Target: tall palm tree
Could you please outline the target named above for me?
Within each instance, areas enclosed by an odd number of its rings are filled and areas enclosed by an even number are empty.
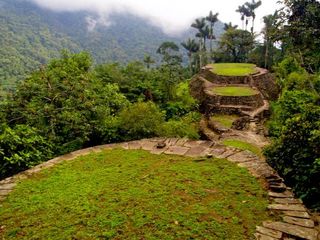
[[[224,24],[224,30],[226,31],[230,29],[234,29],[234,30],[238,28],[238,25],[232,25],[232,24],[230,21],[227,25],[227,23]]]
[[[238,12],[239,12],[241,16],[242,26],[243,31],[244,29],[244,23],[247,11],[246,7],[244,6],[246,5],[242,5],[237,7],[239,8],[235,11]]]
[[[263,20],[265,25],[262,31],[263,35],[264,35],[265,53],[265,63],[264,68],[269,68],[271,64],[270,63],[270,58],[272,62],[273,54],[273,45],[276,40],[277,42],[277,34],[279,26],[280,23],[277,20],[279,16],[277,11],[273,14],[271,14],[263,17]]]
[[[154,59],[151,59],[153,58],[149,55],[145,55],[143,61],[146,65],[147,69],[150,69],[150,65],[155,63]]]
[[[194,40],[196,39],[191,39],[189,38],[186,42],[182,42],[181,45],[188,51],[189,63],[190,73],[193,73],[192,64],[192,59],[193,53],[195,53],[199,51],[199,44]]]
[[[190,26],[198,30],[197,34],[196,32],[196,37],[199,38],[199,46],[200,54],[199,52],[200,67],[202,67],[202,57],[201,50],[202,52],[205,48],[206,33],[205,26],[206,28],[206,22],[205,18],[197,18],[194,23],[190,24],[192,25]],[[203,43],[202,41],[203,39]]]
[[[210,24],[210,32],[209,36],[210,42],[210,52],[212,55],[212,40],[215,39],[214,33],[213,32],[213,28],[215,24],[218,20],[218,17],[219,13],[213,14],[212,11],[210,11],[208,17],[207,15],[206,19]]]
[[[260,7],[262,3],[261,0],[259,0],[256,2],[255,0],[251,0],[251,2],[246,2],[245,5],[247,8],[249,12],[249,14],[252,18],[252,23],[251,32],[253,36],[254,28],[254,24],[256,16],[255,11],[258,7]]]

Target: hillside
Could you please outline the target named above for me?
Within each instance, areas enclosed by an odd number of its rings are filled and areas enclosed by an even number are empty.
[[[111,61],[126,63],[132,60],[141,60],[145,54],[149,54],[156,58],[155,53],[158,46],[164,41],[174,41],[178,43],[193,35],[192,30],[188,30],[179,37],[171,37],[164,33],[160,28],[150,25],[145,19],[130,15],[115,15],[111,16],[112,23],[107,26],[100,24],[95,25],[95,22],[99,20],[99,16],[89,12],[62,12],[60,13],[41,8],[32,3],[25,0],[3,0],[0,4],[0,83],[5,88],[11,87],[15,82],[24,78],[27,72],[35,69],[46,62],[51,58],[59,56],[59,51],[63,49],[67,49],[73,52],[77,52],[85,50],[91,53],[96,63],[101,63]],[[223,24],[219,23],[216,32],[221,33]]]

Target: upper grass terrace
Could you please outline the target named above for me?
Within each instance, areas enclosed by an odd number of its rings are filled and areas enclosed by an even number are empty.
[[[210,64],[210,65],[212,68],[212,72],[218,75],[227,76],[245,76],[256,73],[256,65],[252,64],[244,63],[218,63],[214,64]]]
[[[130,151],[115,149],[80,157],[74,160],[60,164],[50,169],[44,170],[19,183],[15,189],[0,206],[0,239],[144,239],[213,239],[244,240],[251,239],[257,225],[268,218],[266,209],[268,202],[265,192],[260,183],[243,168],[237,167],[235,164],[222,159],[204,159],[167,155],[153,155],[142,150]]]

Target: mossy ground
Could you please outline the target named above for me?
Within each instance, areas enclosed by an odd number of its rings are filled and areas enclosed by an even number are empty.
[[[115,149],[92,154],[56,166],[51,169],[45,170],[18,184],[16,188],[0,206],[0,239],[7,239],[114,239],[226,239],[230,240],[251,239],[256,226],[268,218],[266,209],[268,202],[266,195],[259,182],[247,172],[247,170],[225,160],[188,158],[179,156],[159,155],[153,155],[144,151],[130,151]]]
[[[242,150],[246,150],[250,151],[260,157],[262,156],[262,152],[260,148],[257,146],[253,144],[243,141],[235,139],[227,139],[223,141],[223,143],[224,145],[234,147]]]
[[[211,120],[213,120],[213,121],[218,123],[222,126],[226,128],[230,128],[232,127],[232,123],[239,117],[235,115],[227,115],[217,114],[212,116],[211,115]]]
[[[229,86],[225,87],[214,87],[212,90],[212,92],[218,95],[225,96],[250,96],[254,95],[258,93],[257,91],[249,87],[230,86]]]
[[[255,67],[257,67],[253,64],[241,63],[219,63],[215,64],[211,64],[211,65],[213,68],[213,70],[212,70],[215,74],[225,76],[246,76],[252,74],[253,74],[256,72]]]

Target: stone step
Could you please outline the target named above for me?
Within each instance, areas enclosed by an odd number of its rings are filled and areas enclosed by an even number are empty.
[[[300,218],[310,219],[310,215],[306,212],[294,211],[283,211],[284,215],[295,217]]]
[[[287,223],[279,222],[264,222],[263,225],[266,229],[267,228],[274,230],[283,232],[292,236],[293,236],[308,240],[317,240],[318,234],[318,233],[315,229],[307,228],[291,224]]]
[[[280,239],[282,236],[283,235],[282,232],[274,230],[259,226],[257,226],[256,229],[257,232],[261,234],[265,235],[278,239]]]
[[[276,210],[291,211],[300,211],[305,212],[306,210],[304,206],[303,205],[293,204],[287,205],[289,204],[270,204],[268,207],[268,209],[272,210]]]
[[[314,228],[315,224],[313,223],[315,222],[309,219],[297,218],[289,216],[284,216],[286,217],[283,217],[284,222],[290,223],[291,224],[298,225],[304,227],[310,228]]]

